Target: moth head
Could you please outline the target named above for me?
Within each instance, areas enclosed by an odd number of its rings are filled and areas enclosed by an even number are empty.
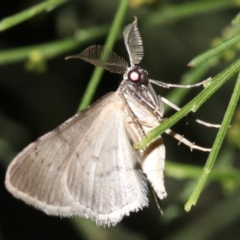
[[[148,80],[148,72],[140,67],[136,66],[134,66],[127,69],[129,70],[124,74],[124,79],[125,81],[129,81],[134,84],[141,85],[147,85],[149,81]]]

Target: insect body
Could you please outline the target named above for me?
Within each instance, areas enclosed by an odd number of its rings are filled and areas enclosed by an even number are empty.
[[[85,110],[80,112],[51,132],[46,134],[30,145],[17,155],[8,168],[6,176],[6,187],[14,196],[39,209],[50,215],[65,216],[77,215],[91,219],[99,225],[116,225],[123,217],[148,205],[147,190],[147,181],[149,181],[158,198],[162,199],[166,197],[163,175],[165,156],[165,148],[161,135],[152,142],[143,150],[137,150],[133,148],[133,144],[139,141],[152,129],[162,123],[164,110],[162,98],[156,95],[150,82],[164,87],[175,86],[149,79],[147,71],[137,66],[143,56],[142,40],[137,27],[137,19],[136,19],[124,29],[124,40],[129,55],[131,66],[128,66],[127,62],[113,52],[101,46],[91,46],[78,55],[67,58],[80,58],[93,64],[115,73],[123,73],[123,80],[116,92],[109,93]]]

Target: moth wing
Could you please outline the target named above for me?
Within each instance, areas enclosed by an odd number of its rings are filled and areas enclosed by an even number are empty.
[[[51,215],[59,215],[63,216],[80,215],[95,220],[98,224],[109,225],[117,223],[125,215],[129,214],[130,211],[136,211],[147,204],[147,200],[144,185],[144,178],[141,174],[141,171],[137,169],[137,153],[132,147],[126,135],[124,124],[123,114],[120,110],[118,104],[121,99],[115,92],[106,96],[88,109],[76,115],[51,132],[43,136],[23,150],[12,162],[8,168],[6,176],[6,187],[15,197],[20,199]],[[105,133],[105,137],[101,136]]]
[[[88,109],[77,114],[52,131],[39,138],[38,140],[32,143],[16,156],[7,169],[5,184],[8,190],[16,197],[35,207],[44,211],[49,214],[58,215],[71,215],[72,207],[64,196],[61,187],[61,179],[65,172],[66,166],[70,158],[78,143],[79,139],[83,138],[87,130],[91,125],[93,121],[106,104],[113,94],[109,94],[94,104]]]
[[[147,179],[151,184],[152,187],[159,198],[160,199],[164,199],[167,195],[164,184],[164,176],[165,156],[165,147],[163,143],[163,141],[161,137],[159,137],[156,139],[147,146],[142,158],[141,165],[143,171],[146,175]]]
[[[146,182],[141,170],[138,162],[140,157],[137,151],[133,149],[126,131],[124,115],[122,109],[122,105],[116,104],[122,101],[120,97],[116,95],[117,98],[102,111],[94,122],[86,135],[79,143],[67,166],[67,171],[64,176],[63,181],[63,188],[66,195],[75,210],[72,214],[77,214],[91,219],[99,225],[114,225],[121,220],[123,216],[128,215],[132,211],[137,211],[148,204],[148,200],[146,194]]]

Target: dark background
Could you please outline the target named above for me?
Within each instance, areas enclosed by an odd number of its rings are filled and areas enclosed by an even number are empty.
[[[80,48],[59,56],[46,62],[46,70],[42,73],[26,70],[26,62],[22,62],[0,66],[0,138],[1,142],[0,189],[0,238],[5,240],[16,239],[101,239],[123,239],[121,230],[114,238],[107,234],[93,238],[87,237],[85,233],[88,226],[84,221],[84,231],[70,220],[47,216],[15,199],[7,192],[3,183],[7,165],[16,154],[29,143],[45,133],[51,130],[75,114],[88,82],[94,69],[92,65],[79,60],[64,61],[66,55],[77,54],[92,44],[103,44],[106,38],[103,37]],[[194,186],[191,180],[179,180],[166,176],[167,199],[163,201],[162,206],[166,213],[162,218],[158,212],[154,203],[151,199],[150,207],[123,219],[119,225],[133,234],[134,239],[237,239],[240,235],[239,224],[240,220],[239,215],[240,206],[239,191],[226,192],[218,182],[211,182],[203,192],[196,207],[189,213],[184,212],[183,207]],[[145,54],[141,66],[148,70],[151,78],[171,83],[179,83],[181,76],[189,70],[187,63],[194,57],[209,48],[213,39],[221,36],[237,13],[238,9],[234,7],[219,11],[212,11],[186,18],[182,20],[144,27],[144,21],[160,7],[165,4],[180,4],[193,1],[156,1],[152,4],[147,4],[134,8],[129,7],[124,26],[133,21],[133,16],[137,16],[139,20],[139,28],[143,41]],[[0,33],[0,51],[27,46],[46,43],[70,36],[79,28],[85,28],[112,22],[119,3],[117,0],[87,0],[75,0],[63,5],[48,13],[42,13],[6,31]],[[231,81],[216,93],[195,115],[201,119],[214,123],[220,123],[228,103],[235,81]],[[190,152],[188,147],[180,145],[168,136],[164,136],[167,152],[167,160],[176,162],[203,166],[209,154],[197,151]],[[174,130],[200,145],[207,147],[211,147],[217,131],[213,129],[209,129],[194,123],[187,125],[183,119],[178,125],[174,126]],[[0,20],[27,8],[39,2],[31,0],[13,1],[1,0],[0,5]],[[116,90],[122,78],[120,75],[105,72],[99,87],[94,97],[95,100],[107,93]],[[229,143],[225,141],[224,149],[225,157],[239,169],[239,151],[231,147]],[[223,60],[202,78],[214,76],[223,70],[230,63]],[[122,37],[117,42],[114,51],[128,60]],[[188,90],[188,95],[180,105],[182,106],[199,93],[201,89]],[[156,92],[167,97],[168,90],[156,88]],[[111,233],[109,228],[103,231]],[[171,117],[172,111],[166,114]],[[209,233],[206,237],[205,231]]]

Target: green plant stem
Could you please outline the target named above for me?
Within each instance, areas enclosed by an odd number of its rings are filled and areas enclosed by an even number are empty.
[[[50,1],[45,1],[33,7],[27,9],[23,11],[12,16],[6,18],[1,21],[0,22],[0,32],[8,29],[22,22],[27,20],[40,13],[46,10],[47,11],[49,11],[57,7],[62,4],[68,2],[65,0],[48,0]]]
[[[186,179],[195,179],[201,174],[202,170],[202,168],[196,166],[184,164],[169,162],[171,161],[166,161],[166,172],[167,176],[177,179],[181,180]],[[225,182],[230,181],[237,185],[240,185],[240,171],[229,168],[230,169],[224,169],[220,168],[220,169],[213,170],[209,176],[210,179],[213,180],[220,182]]]
[[[11,50],[0,51],[0,66],[3,65],[12,63],[20,61],[27,59],[32,51],[38,51],[41,55],[44,60],[50,59],[59,55],[60,54],[68,52],[73,49],[78,47],[85,43],[102,36],[106,34],[108,30],[108,25],[102,25],[104,26],[95,27],[87,29],[80,30],[75,33],[74,37],[64,39],[44,44],[35,45]]]
[[[195,1],[190,3],[171,5],[162,6],[158,9],[152,15],[147,17],[143,22],[143,25],[147,25],[160,24],[167,23],[187,18],[187,17],[212,11],[215,11],[223,9],[225,10],[229,7],[232,7],[237,6],[237,2],[234,0],[209,0],[205,1]]]
[[[185,206],[185,211],[190,211],[192,206],[196,204],[198,199],[207,180],[215,161],[223,141],[230,124],[233,115],[239,99],[240,91],[240,74],[239,74],[230,102],[227,110],[224,116],[224,118],[221,126],[219,130],[211,152],[210,153],[201,175],[198,181],[196,186],[193,191],[190,197]]]
[[[191,111],[195,112],[203,103],[221,87],[231,76],[240,70],[240,60],[237,60],[233,63],[230,66],[211,80],[211,85],[206,88],[192,100],[186,105],[178,112],[174,114],[174,115],[157,127],[149,132],[146,137],[141,140],[140,142],[135,144],[134,147],[137,149],[141,149],[148,145],[151,141],[157,137],[172,126]]]
[[[120,31],[124,20],[127,9],[129,2],[129,0],[121,0],[117,12],[115,16],[107,39],[105,44],[104,44],[108,49],[112,49]],[[99,83],[104,70],[101,68],[95,68],[86,90],[79,106],[79,111],[87,107],[90,103],[96,90]]]
[[[204,63],[213,57],[218,55],[225,51],[234,45],[238,43],[239,43],[240,39],[240,35],[236,35],[238,36],[233,37],[230,39],[225,41],[219,45],[207,51],[206,52],[199,55],[197,57],[190,61],[191,62],[187,65],[195,67],[203,63]]]

